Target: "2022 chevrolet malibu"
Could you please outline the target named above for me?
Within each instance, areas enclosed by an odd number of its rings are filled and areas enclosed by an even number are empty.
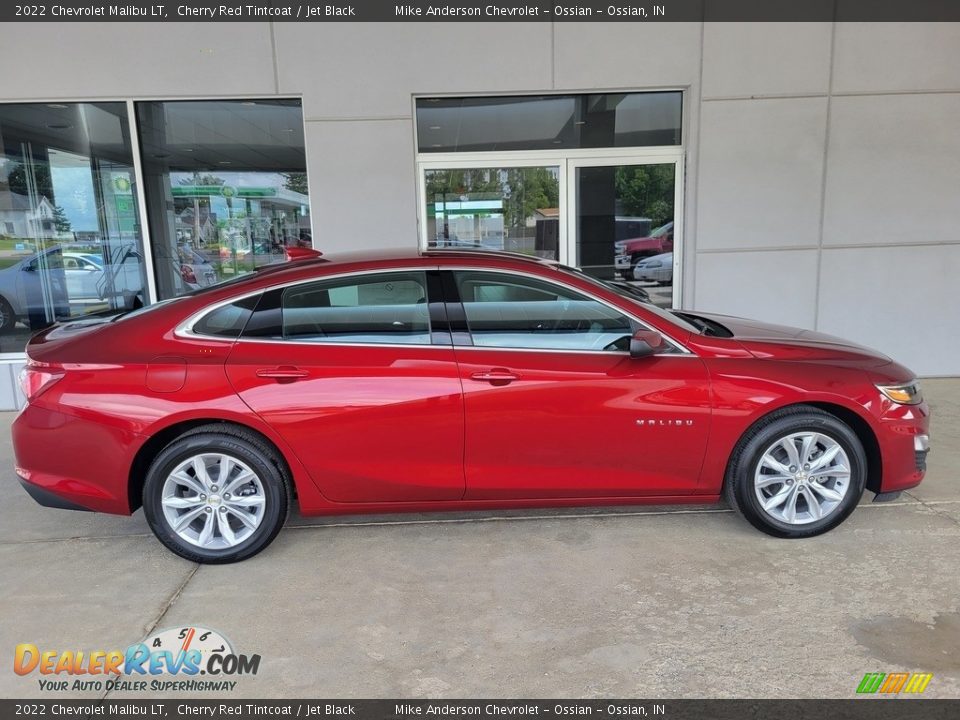
[[[25,489],[43,505],[129,515],[142,505],[154,534],[173,552],[197,562],[241,561],[263,550],[280,531],[295,496],[302,514],[324,514],[656,503],[702,503],[725,499],[759,529],[777,537],[813,536],[837,526],[852,512],[866,488],[884,500],[922,481],[928,444],[928,410],[912,372],[876,352],[821,334],[722,316],[663,311],[569,267],[502,254],[441,250],[431,252],[311,258],[269,267],[251,275],[124,315],[60,324],[33,337],[21,381],[28,403],[12,426],[18,474]]]

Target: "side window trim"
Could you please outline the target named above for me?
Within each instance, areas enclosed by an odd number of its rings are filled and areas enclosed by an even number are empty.
[[[473,338],[466,320],[466,314],[456,281],[454,270],[445,269],[441,270],[443,295],[452,338],[452,344],[457,347],[474,346]]]
[[[260,292],[249,295],[238,297],[229,302],[221,303],[209,309],[190,324],[189,329],[191,335],[200,338],[234,342],[240,338],[253,315],[261,297]],[[218,334],[211,332],[205,332],[202,328],[203,322],[230,306],[243,307],[244,304],[252,304],[241,326],[237,328],[236,333]]]
[[[451,330],[443,287],[443,278],[439,269],[425,271],[428,309],[431,331],[431,345],[446,346],[452,345]]]

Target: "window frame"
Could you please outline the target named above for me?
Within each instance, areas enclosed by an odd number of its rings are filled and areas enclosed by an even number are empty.
[[[457,350],[468,350],[570,354],[598,354],[608,356],[629,356],[629,350],[576,349],[568,348],[519,348],[478,345],[474,344],[466,314],[466,310],[459,293],[459,287],[456,281],[455,272],[484,272],[492,274],[504,274],[527,278],[577,294],[607,307],[622,315],[641,329],[658,332],[673,350],[655,353],[651,357],[697,357],[692,351],[669,334],[662,331],[628,311],[589,292],[534,274],[510,269],[494,268],[472,265],[459,266],[451,265],[441,268],[444,277],[444,290],[448,307],[448,313],[453,331],[453,343]]]
[[[125,105],[128,130],[130,136],[131,152],[138,223],[143,254],[142,260],[145,283],[146,307],[152,306],[166,301],[158,296],[155,265],[153,255],[153,240],[147,215],[145,178],[143,168],[140,144],[140,131],[134,103],[151,102],[204,100],[219,101],[299,100],[303,106],[304,97],[302,93],[212,93],[196,96],[174,94],[133,96],[128,94],[99,96],[81,95],[59,96],[42,96],[28,100],[2,100],[0,105],[43,104],[71,104],[121,103]],[[25,350],[0,352],[0,364],[21,363],[27,358]],[[311,237],[316,238],[315,216],[311,212],[310,219]],[[307,160],[307,171],[309,175],[309,145],[305,149]],[[208,336],[195,335],[193,339],[212,339]],[[303,115],[304,130],[306,134],[307,116]],[[18,399],[18,408],[23,401]],[[181,337],[191,337],[186,333]]]
[[[480,99],[494,100],[513,98],[532,100],[545,100],[551,98],[571,98],[575,104],[581,99],[586,101],[595,96],[678,94],[680,103],[680,143],[675,145],[602,145],[595,147],[570,147],[567,152],[619,150],[626,151],[637,148],[682,147],[690,129],[688,121],[689,86],[671,85],[670,86],[641,88],[631,87],[614,87],[558,89],[538,92],[522,91],[480,92],[459,92],[415,93],[411,99],[411,115],[414,119],[413,128],[415,153],[420,157],[437,156],[441,157],[468,154],[483,154],[539,152],[561,152],[549,147],[536,149],[494,150],[468,150],[444,149],[435,151],[421,150],[420,125],[418,115],[422,102],[449,100]]]
[[[393,275],[406,276],[403,281],[408,281],[410,276],[419,275],[422,280],[422,285],[427,327],[425,332],[417,335],[427,334],[430,342],[385,342],[329,339],[331,340],[299,339],[297,335],[286,336],[288,326],[286,320],[287,304],[289,295],[305,291],[324,290],[329,293],[332,289],[348,287],[359,287],[366,283],[361,279],[367,275],[323,278],[318,278],[310,283],[286,287],[271,292],[279,295],[280,320],[280,340],[285,343],[295,343],[301,345],[311,345],[410,346],[417,346],[433,344],[433,323],[431,318],[429,301],[430,287],[426,272],[421,270],[389,269],[378,273],[366,274],[374,278],[380,275],[383,279],[374,280],[375,284],[390,283],[389,277]],[[397,308],[411,308],[415,311],[419,302],[412,305],[408,303],[397,303]],[[359,304],[355,306],[327,306],[332,309],[362,308],[366,306]],[[255,308],[250,320],[256,315],[258,308]],[[363,334],[376,335],[381,333],[371,332]],[[242,339],[246,330],[246,326],[240,335]],[[270,298],[269,302],[274,305],[274,299]],[[384,332],[383,337],[391,337]]]
[[[451,348],[452,344],[443,293],[440,287],[440,268],[435,264],[405,266],[338,272],[282,283],[271,284],[212,303],[193,313],[175,327],[174,334],[177,338],[232,343],[260,343],[317,347],[336,347]],[[270,337],[246,336],[247,332],[254,317],[264,303],[275,304],[282,309],[282,294],[288,289],[304,285],[368,275],[422,272],[426,277],[428,319],[430,324],[430,343],[376,343],[331,341],[322,343]],[[194,327],[200,320],[224,306],[235,303],[256,295],[261,296],[239,337],[233,338],[210,336],[195,332]]]
[[[430,247],[429,226],[426,215],[427,201],[427,172],[437,170],[504,169],[531,167],[559,167],[558,187],[560,206],[558,234],[558,256],[556,261],[563,265],[578,266],[576,198],[577,192],[576,174],[578,169],[585,167],[674,164],[674,225],[673,232],[674,262],[672,292],[672,306],[682,308],[684,287],[682,265],[684,250],[684,201],[686,156],[683,146],[652,146],[631,148],[607,148],[580,150],[539,150],[417,154],[416,159],[416,175],[418,234],[419,247],[423,252],[445,249]],[[477,249],[478,255],[488,251]]]
[[[441,266],[436,264],[416,265],[339,272],[261,287],[212,303],[193,313],[175,327],[174,334],[177,338],[231,343],[260,343],[309,346],[316,348],[345,346],[366,347],[425,348],[519,352],[533,352],[616,355],[629,356],[629,351],[499,348],[473,345],[472,338],[466,325],[465,313],[455,282],[453,271],[482,271],[515,275],[566,288],[565,284],[533,273],[511,269],[486,267],[482,265],[450,263]],[[253,337],[226,338],[195,334],[192,327],[199,319],[221,307],[261,293],[264,299],[287,288],[319,281],[371,274],[395,272],[422,271],[427,273],[428,287],[428,309],[430,314],[432,342],[428,344],[313,343]],[[675,351],[651,354],[651,357],[699,357],[671,334],[659,329],[632,312],[582,289],[573,287],[573,291],[608,307],[634,321],[644,329],[658,332]]]

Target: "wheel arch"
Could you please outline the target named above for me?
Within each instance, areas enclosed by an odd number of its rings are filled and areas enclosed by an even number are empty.
[[[149,466],[161,451],[176,439],[197,428],[209,425],[221,425],[225,428],[235,428],[254,435],[269,449],[273,451],[280,470],[288,478],[295,500],[297,495],[297,477],[286,455],[273,439],[251,425],[233,420],[215,417],[209,418],[193,418],[172,423],[156,431],[136,452],[130,466],[128,475],[127,496],[131,514],[142,506],[143,488]]]
[[[770,409],[755,418],[739,437],[727,460],[724,475],[724,486],[729,478],[731,464],[741,443],[756,426],[778,412],[791,409],[813,408],[830,414],[850,427],[862,444],[867,460],[867,469],[866,488],[875,493],[881,492],[882,474],[882,457],[876,434],[867,419],[855,410],[843,404],[826,400],[810,400],[782,405]]]
[[[845,406],[828,402],[819,402],[815,401],[802,404],[811,406],[833,415],[846,424],[854,431],[863,446],[867,459],[867,471],[866,488],[875,493],[881,493],[882,473],[882,456],[876,434],[866,419],[858,413]]]

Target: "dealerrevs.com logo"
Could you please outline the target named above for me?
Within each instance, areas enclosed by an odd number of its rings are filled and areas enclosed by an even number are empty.
[[[248,655],[236,653],[230,641],[219,632],[198,626],[163,630],[122,650],[67,650],[43,649],[32,643],[21,643],[16,646],[14,656],[14,672],[21,676],[40,675],[37,679],[40,690],[49,692],[87,690],[145,691],[206,691],[221,692],[234,690],[238,681],[230,678],[257,674],[261,659],[259,654]]]

